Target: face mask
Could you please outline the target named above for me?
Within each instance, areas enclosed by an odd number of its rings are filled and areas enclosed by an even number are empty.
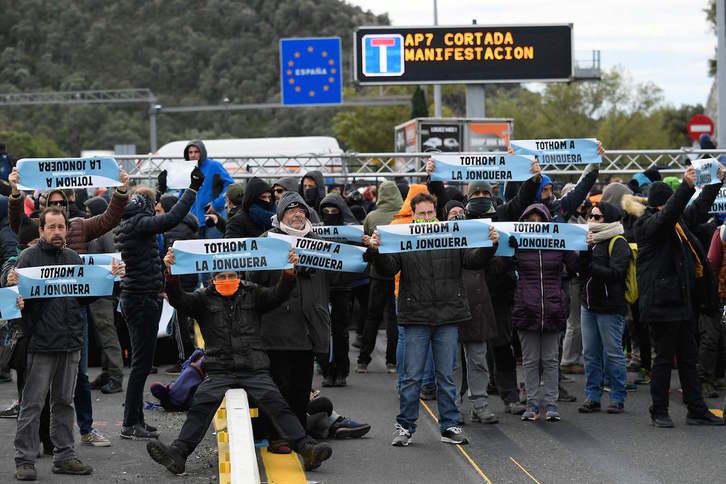
[[[304,189],[304,199],[307,204],[312,206],[316,204],[318,196],[318,190],[319,189],[315,188]]]
[[[220,280],[213,280],[213,283],[217,292],[222,296],[227,297],[231,296],[235,294],[239,286],[240,282],[239,277],[234,279]]]
[[[324,224],[329,226],[334,225],[342,225],[342,214],[340,213],[332,214],[324,213],[323,212],[322,217]]]
[[[460,213],[449,219],[450,221],[457,220],[465,220],[466,218],[465,214],[464,213]]]
[[[469,200],[465,208],[466,211],[470,218],[480,218],[493,211],[493,203],[491,199],[487,197],[477,197]]]

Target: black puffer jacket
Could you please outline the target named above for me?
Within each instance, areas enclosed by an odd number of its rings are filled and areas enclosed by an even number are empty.
[[[166,254],[169,248],[173,246],[174,242],[178,240],[193,240],[198,238],[199,224],[196,218],[192,213],[188,213],[180,223],[163,233],[164,241],[164,245],[162,254]],[[195,289],[199,279],[197,274],[189,274],[180,276],[182,287],[188,291]]]
[[[706,221],[709,209],[718,194],[721,184],[707,185],[695,201],[688,206],[689,200],[695,191],[684,180],[660,211],[653,207],[648,207],[643,215],[636,221],[633,232],[638,245],[636,268],[640,315],[641,320],[655,324],[662,322],[689,321],[694,318],[699,307],[711,311],[715,305],[717,296],[713,282],[713,275],[706,254],[697,237],[693,235],[692,228]],[[703,277],[696,278],[694,257],[688,244],[684,244],[676,232],[675,226],[678,221],[703,267]]]
[[[236,294],[230,297],[223,297],[216,290],[213,284],[190,293],[183,291],[176,277],[168,278],[167,291],[170,304],[180,311],[196,319],[198,323],[206,345],[204,366],[206,373],[224,373],[243,370],[260,370],[269,368],[269,359],[262,344],[260,314],[280,306],[288,297],[295,284],[295,280],[282,277],[276,285],[270,288],[265,288],[247,281],[241,281]]]
[[[597,243],[588,250],[581,252],[578,260],[580,281],[580,292],[581,302],[587,309],[596,313],[613,314],[625,314],[627,310],[627,304],[625,298],[625,277],[630,259],[631,253],[627,240],[623,237],[618,237],[613,244],[612,254],[608,253],[611,239]]]
[[[266,192],[270,193],[274,202],[274,195],[271,186],[259,178],[255,177],[250,179],[246,186],[242,204],[230,210],[225,229],[225,238],[235,238],[258,237],[266,231],[266,227],[256,224],[249,213],[249,210],[253,203],[258,202],[259,196]]]
[[[155,216],[152,203],[147,200],[142,204],[138,202],[137,195],[134,195],[125,208],[121,223],[116,234],[116,244],[126,264],[126,272],[121,281],[121,290],[128,293],[145,294],[157,294],[163,291],[164,282],[157,238],[157,234],[163,233],[171,229],[180,223],[188,213],[196,197],[196,191],[187,188],[180,199],[168,213],[161,215]]]
[[[83,325],[81,317],[81,304],[78,297],[58,297],[56,298],[47,298],[27,299],[22,314],[24,334],[30,337],[28,352],[71,352],[79,350],[83,347]],[[58,249],[40,239],[37,244],[24,250],[18,258],[17,268],[21,268],[56,265],[79,265],[83,263],[79,255],[71,249],[65,248]]]
[[[457,323],[471,319],[468,299],[462,280],[462,268],[475,270],[483,268],[494,252],[496,248],[481,248],[479,249],[454,249],[385,254],[375,253],[373,257],[376,270],[384,276],[392,276],[401,271],[400,278],[398,304],[398,324],[405,325],[410,324],[441,325]]]

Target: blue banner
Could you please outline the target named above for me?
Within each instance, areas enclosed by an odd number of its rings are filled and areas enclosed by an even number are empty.
[[[719,214],[726,213],[726,188],[721,188],[717,197],[714,201],[709,211],[709,213],[715,214]]]
[[[21,317],[21,312],[17,305],[17,299],[19,294],[17,285],[8,287],[0,288],[0,318],[6,320],[17,319]]]
[[[18,285],[20,294],[24,299],[39,298],[70,297],[103,296],[112,295],[113,291],[114,277],[109,266],[64,265],[29,267],[16,269],[19,281]]]
[[[706,159],[699,159],[692,161],[692,165],[696,170],[696,181],[695,186],[702,187],[707,185],[720,183],[718,176],[719,160],[712,158]]]
[[[293,267],[288,261],[290,243],[286,241],[269,237],[253,238],[219,239],[179,240],[174,242],[173,247],[175,259],[175,264],[171,266],[171,273],[175,275],[199,273],[233,272],[289,269]]]
[[[377,226],[381,244],[379,248],[379,253],[398,253],[427,250],[458,249],[482,247],[489,247],[493,245],[489,237],[489,221],[482,219],[470,220],[392,225]]]
[[[364,233],[362,225],[344,225],[340,226],[313,226],[312,231],[321,238],[327,240],[338,242],[347,242],[361,244]]]
[[[590,163],[601,164],[602,160],[598,150],[598,144],[596,139],[592,138],[585,139],[553,139],[531,140],[511,140],[510,145],[516,155],[528,155],[537,156],[539,164],[588,164]]]
[[[120,178],[120,171],[116,160],[111,157],[104,156],[100,157],[72,158],[58,158],[48,159],[32,158],[22,159],[17,162],[17,166],[19,174],[19,189],[24,190],[39,189],[43,190],[61,188],[115,187],[122,185]]]
[[[298,266],[338,272],[364,272],[368,265],[362,258],[367,249],[363,247],[323,240],[285,235],[274,233],[268,233],[270,237],[278,238],[290,242],[298,256]]]
[[[84,265],[88,265],[111,266],[113,259],[117,265],[122,261],[120,253],[106,253],[100,254],[79,254],[82,260]],[[121,276],[119,275],[114,278],[117,282],[121,280]]]
[[[507,244],[509,235],[513,235],[517,240],[519,249],[584,251],[588,249],[586,237],[589,228],[587,224],[552,223],[548,222],[494,222],[493,224],[497,230],[505,233],[506,237],[500,237],[500,245]]]
[[[523,181],[529,179],[532,175],[530,169],[534,158],[514,155],[506,155],[482,154],[474,155],[452,154],[435,154],[431,156],[435,162],[435,168],[431,175],[431,179],[435,181],[455,181],[470,182],[482,180],[492,183],[497,183],[511,181]]]

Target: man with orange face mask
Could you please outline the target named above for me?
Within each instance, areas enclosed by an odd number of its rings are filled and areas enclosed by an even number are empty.
[[[206,347],[204,366],[206,377],[197,390],[178,438],[168,446],[156,440],[148,441],[147,450],[151,458],[176,475],[184,473],[186,460],[203,438],[227,390],[233,388],[243,388],[291,445],[303,458],[306,470],[313,470],[332,455],[332,449],[327,444],[320,444],[307,435],[300,422],[283,398],[269,373],[270,361],[262,346],[260,331],[261,314],[280,305],[288,299],[296,280],[295,268],[284,271],[274,287],[263,287],[251,282],[241,280],[239,274],[232,272],[214,273],[211,284],[192,293],[183,291],[177,277],[171,275],[170,268],[175,261],[173,249],[169,248],[164,260],[167,271],[167,294],[171,305],[195,319],[199,325]],[[297,257],[291,247],[288,260],[296,265]]]

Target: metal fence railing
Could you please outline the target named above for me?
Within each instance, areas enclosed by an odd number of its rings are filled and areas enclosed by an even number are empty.
[[[320,170],[325,177],[343,181],[370,179],[406,177],[425,177],[424,166],[431,153],[346,153],[337,155],[265,156],[243,156],[218,159],[235,179],[244,179],[256,176],[261,178],[272,179],[288,176],[300,176],[311,170]],[[701,157],[711,157],[726,156],[726,150],[611,150],[605,152],[600,169],[601,174],[632,175],[656,165],[663,174],[676,174],[682,172],[691,160]],[[120,155],[115,157],[137,182],[155,182],[156,177],[167,162],[182,160],[181,156],[176,158],[132,155]],[[570,164],[544,164],[541,169],[549,175],[578,175],[585,166]]]

